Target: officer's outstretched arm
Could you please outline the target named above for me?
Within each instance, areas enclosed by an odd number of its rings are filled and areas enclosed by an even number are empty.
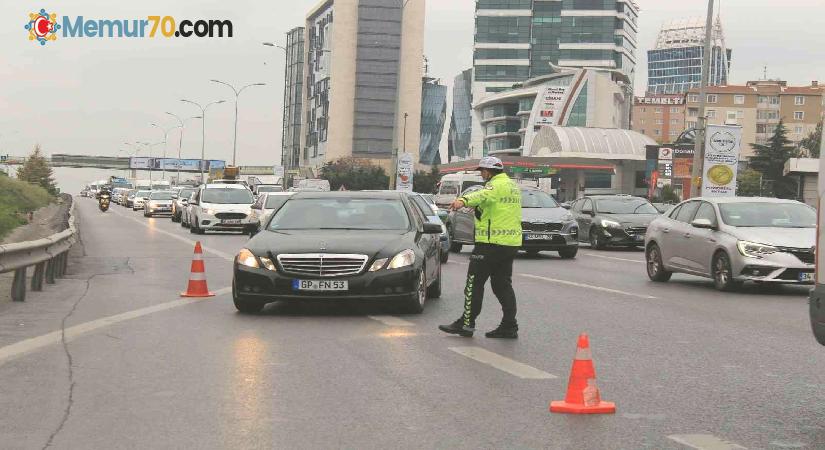
[[[466,195],[460,198],[464,202],[465,206],[471,207],[475,207],[480,205],[484,203],[489,199],[494,197],[494,186],[486,186],[486,187]]]

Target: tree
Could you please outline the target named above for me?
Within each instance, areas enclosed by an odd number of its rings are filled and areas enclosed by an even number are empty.
[[[17,178],[21,180],[41,186],[54,196],[57,192],[53,175],[53,170],[42,154],[40,145],[37,144],[32,153],[26,160],[24,164],[17,169]]]
[[[760,196],[762,192],[761,186],[762,180],[762,173],[752,169],[748,169],[739,173],[737,180],[737,196],[748,197]]]
[[[806,153],[812,158],[820,158],[820,152],[822,139],[823,121],[820,121],[817,125],[816,129],[805,138],[800,141],[800,148],[805,150]]]
[[[420,170],[415,172],[413,179],[413,186],[414,192],[429,194],[434,192],[435,194],[436,186],[440,178],[440,174],[437,166],[433,166],[429,172]]]
[[[367,160],[355,158],[342,158],[337,160],[326,163],[321,169],[320,177],[329,181],[331,190],[338,190],[343,186],[348,190],[372,190],[387,189],[389,185],[389,177],[383,168],[373,164]]]
[[[787,136],[787,130],[781,120],[766,144],[750,144],[755,151],[755,155],[750,158],[750,167],[762,174],[767,186],[771,187],[762,193],[780,198],[795,198],[797,194],[797,182],[793,179],[783,175],[784,165],[790,158],[798,156],[798,151]]]

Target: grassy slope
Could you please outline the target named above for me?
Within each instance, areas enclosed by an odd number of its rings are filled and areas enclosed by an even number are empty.
[[[0,176],[0,240],[4,237],[19,225],[26,223],[24,214],[33,211],[50,203],[53,199],[46,190],[34,185],[4,176]]]

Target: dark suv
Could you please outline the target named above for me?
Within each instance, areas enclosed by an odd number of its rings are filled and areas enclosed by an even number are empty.
[[[591,195],[575,201],[571,206],[571,212],[576,219],[579,227],[579,240],[583,242],[589,242],[594,249],[600,249],[610,246],[636,247],[644,245],[645,233],[650,222],[658,216],[659,212],[647,199],[628,195]]]

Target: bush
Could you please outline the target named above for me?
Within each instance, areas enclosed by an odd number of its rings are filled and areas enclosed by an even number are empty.
[[[26,223],[25,216],[28,212],[34,211],[50,203],[54,198],[42,187],[18,180],[7,177],[0,177],[0,238],[4,237],[19,225]]]
[[[348,190],[378,190],[387,189],[389,184],[389,177],[386,172],[382,167],[372,164],[369,160],[353,158],[342,158],[340,159],[326,163],[321,169],[320,178],[328,180],[330,183],[331,190],[339,190],[342,186]]]

